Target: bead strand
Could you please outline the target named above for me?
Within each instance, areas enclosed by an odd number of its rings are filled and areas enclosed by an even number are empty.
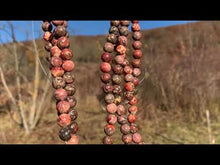
[[[103,85],[103,90],[106,94],[105,97],[106,106],[107,116],[106,121],[107,119],[107,123],[104,128],[104,131],[106,135],[103,139],[103,144],[113,144],[114,140],[112,136],[114,134],[115,130],[115,125],[117,121],[116,110],[117,112],[117,103],[119,99],[120,98],[114,95],[119,92],[120,88],[113,84],[118,83],[119,83],[120,79],[121,78],[113,74],[113,70],[115,69],[112,65],[113,62],[111,53],[115,52],[115,47],[117,43],[117,37],[119,32],[118,29],[119,21],[112,21],[111,24],[109,31],[109,35],[107,37],[107,41],[104,46],[103,48],[104,52],[101,57],[102,61],[101,66],[101,68],[100,68],[103,73],[101,77],[102,82],[106,84]]]
[[[138,108],[136,105],[138,101],[137,96],[136,98],[135,88],[139,85],[139,81],[138,77],[141,73],[140,66],[141,65],[140,60],[142,56],[142,52],[141,50],[142,44],[140,40],[141,39],[141,35],[139,21],[135,20],[133,22],[132,20],[132,25],[131,29],[133,33],[132,32],[132,37],[134,41],[132,44],[133,50],[133,55],[132,66],[129,66],[134,69],[132,69],[132,73],[126,75],[125,77],[131,77],[132,81],[126,83],[125,88],[127,92],[132,92],[132,97],[127,97],[129,105],[128,110],[129,113],[127,117],[128,121],[130,124],[131,131],[132,135],[132,139],[134,143],[138,144],[142,144],[142,138],[140,134],[138,132],[138,127],[135,123],[137,120],[137,116]]]
[[[74,62],[71,60],[73,56],[71,49],[69,49],[70,45],[69,35],[67,31],[68,22],[63,20],[53,20],[51,25],[50,21],[43,21],[42,28],[45,32],[43,37],[46,42],[45,44],[45,48],[50,54],[49,60],[52,78],[52,85],[55,89],[54,96],[56,100],[56,106],[58,117],[57,123],[61,128],[59,132],[59,136],[61,140],[65,141],[66,144],[79,144],[79,139],[76,134],[78,130],[78,125],[76,121],[78,114],[75,108],[77,102],[74,96],[76,89],[74,83],[75,79],[74,75],[72,71],[74,70],[75,66]],[[52,23],[56,28],[52,31]]]
[[[118,43],[116,50],[118,54],[116,57],[120,59],[121,63],[120,64],[122,68],[122,76],[124,76],[124,67],[128,64],[128,60],[126,58],[127,54],[127,47],[128,41],[127,37],[129,33],[129,31],[128,26],[130,25],[130,21],[126,20],[121,20],[120,23],[119,30]],[[127,119],[127,114],[125,106],[125,104],[122,104],[118,105],[117,113],[118,115],[118,122],[120,125],[120,132],[122,133],[122,137],[121,139],[124,144],[130,144],[132,141],[132,136],[130,132],[130,126]],[[126,81],[123,82],[123,83],[124,84]],[[123,77],[124,79],[126,78],[124,77]],[[123,88],[122,86],[121,88]]]

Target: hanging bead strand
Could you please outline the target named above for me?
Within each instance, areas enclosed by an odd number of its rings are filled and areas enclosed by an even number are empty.
[[[51,22],[47,21],[43,21],[42,28],[45,32],[43,37],[46,42],[45,44],[45,48],[50,54],[49,60],[52,78],[52,85],[55,90],[54,95],[56,101],[56,106],[58,117],[57,123],[61,128],[59,132],[59,136],[61,140],[65,141],[66,144],[79,144],[79,139],[76,134],[78,130],[78,125],[76,121],[78,114],[75,108],[77,102],[74,96],[76,89],[74,83],[75,79],[74,75],[72,71],[74,70],[75,66],[74,62],[72,60],[73,54],[70,48],[70,44],[69,35],[67,31],[68,22],[64,20],[55,20]],[[54,30],[52,25],[54,25]]]

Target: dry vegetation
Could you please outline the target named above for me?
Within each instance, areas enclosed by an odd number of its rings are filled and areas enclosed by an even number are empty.
[[[190,24],[144,31],[144,36],[142,40],[144,44],[143,51],[145,55],[143,61],[142,73],[141,77],[144,78],[138,89],[139,104],[140,108],[138,124],[140,125],[140,131],[146,144],[195,144],[220,143],[220,132],[219,128],[220,116],[219,106],[220,72],[219,62],[220,58],[220,22],[199,22]],[[78,102],[77,107],[79,114],[78,120],[80,141],[84,144],[101,144],[102,137],[104,136],[103,128],[105,124],[105,118],[106,114],[102,107],[102,95],[99,66],[102,49],[101,45],[105,42],[104,36],[73,36],[71,45],[74,52],[74,61],[76,61],[76,68],[75,73],[77,80],[76,84],[78,88],[76,95]],[[44,102],[42,109],[42,114],[36,126],[27,135],[22,127],[13,123],[11,116],[9,112],[15,109],[4,88],[0,80],[0,143],[17,143],[57,144],[63,144],[57,135],[59,128],[56,123],[57,116],[55,108],[55,102],[52,96],[53,89],[49,88],[47,96],[45,100],[41,100],[48,79],[39,67],[39,82],[37,96],[35,101],[37,105]],[[34,86],[36,86],[36,66],[36,53],[34,50],[33,42],[17,43],[17,50],[19,63],[20,83],[21,97],[26,106],[26,113],[28,113],[33,105],[33,96]],[[6,47],[12,48],[13,44],[6,45],[1,45],[0,60],[1,67],[4,72],[6,82],[14,97],[17,99],[16,74],[14,67],[14,57]],[[49,68],[45,59],[46,53],[43,48],[43,41],[40,39],[36,41],[40,58],[43,66]],[[120,135],[116,133],[116,144],[120,143]]]

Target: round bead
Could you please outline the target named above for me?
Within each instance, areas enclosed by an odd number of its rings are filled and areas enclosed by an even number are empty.
[[[115,58],[115,62],[118,64],[123,64],[125,57],[122,55],[117,55]]]
[[[130,101],[131,100],[132,100],[134,96],[133,92],[126,91],[124,94],[125,98]]]
[[[50,52],[50,50],[53,46],[51,42],[47,41],[46,40],[44,47],[46,51]]]
[[[120,116],[125,114],[125,107],[124,106],[120,104],[120,105],[117,106],[117,114],[120,115]]]
[[[103,73],[101,77],[102,82],[107,83],[111,80],[111,75],[108,73]]]
[[[64,81],[67,83],[73,83],[75,81],[75,77],[73,73],[71,72],[65,72],[65,74],[63,76]]]
[[[114,33],[112,34],[118,35],[119,32],[118,27],[114,26],[111,26],[109,30],[109,33]]]
[[[70,116],[72,121],[76,120],[78,116],[78,112],[74,109],[72,107],[69,113],[68,113]]]
[[[52,57],[50,62],[53,66],[58,67],[62,65],[62,59],[58,57],[54,56]]]
[[[108,84],[103,85],[103,91],[106,93],[111,93],[113,90],[113,86],[112,85],[108,83]]]
[[[127,65],[124,67],[124,70],[125,74],[132,74],[133,70],[133,68],[131,66]]]
[[[122,116],[118,116],[118,123],[121,124],[126,124],[127,122],[127,117],[123,115]]]
[[[66,60],[70,60],[73,56],[73,54],[71,50],[67,48],[66,48],[62,50],[61,55],[62,59]]]
[[[136,124],[135,123],[131,123],[130,128],[130,132],[132,133],[136,133],[138,130],[138,128]]]
[[[126,58],[122,64],[123,67],[127,66],[128,64],[129,66],[129,62]]]
[[[129,113],[128,118],[129,123],[135,123],[137,119],[137,116],[134,114],[130,114]]]
[[[142,56],[142,51],[138,49],[136,49],[135,51],[134,49],[133,56],[135,58],[140,59]]]
[[[113,144],[113,138],[110,136],[105,136],[103,139],[103,144]]]
[[[78,124],[76,122],[72,122],[69,126],[68,124],[68,128],[71,133],[74,134],[78,131]]]
[[[60,101],[61,100],[65,100],[67,97],[67,91],[61,88],[60,88],[56,90],[54,94],[56,100]]]
[[[128,91],[134,91],[135,87],[133,83],[131,82],[127,82],[125,85],[125,89]]]
[[[112,59],[111,54],[107,52],[104,52],[101,56],[102,61],[105,62],[110,62]]]
[[[117,36],[114,34],[112,33],[107,36],[107,41],[113,44],[116,44],[117,42]]]
[[[115,127],[113,125],[107,124],[104,129],[104,131],[106,134],[106,135],[110,136],[114,134],[115,130]]]
[[[139,40],[143,37],[142,36],[141,32],[137,31],[135,32],[134,32],[132,36],[134,40]]]
[[[117,110],[117,105],[113,103],[109,103],[111,104],[108,104],[106,108],[108,112],[112,114],[116,112]]]
[[[55,38],[54,37],[51,41],[51,43],[54,45],[52,46],[57,46],[57,41],[59,41]]]
[[[120,55],[121,53],[121,55],[126,53],[126,47],[122,45],[118,45],[116,49],[116,50]]]
[[[63,26],[57,26],[54,31],[55,37],[58,38],[66,35],[67,31],[65,27]]]
[[[67,145],[68,144],[72,145],[79,144],[79,138],[76,134],[72,134],[71,138],[67,141]]]
[[[141,72],[140,68],[134,68],[133,71],[133,75],[136,77],[140,76]]]
[[[120,45],[127,46],[127,45],[128,42],[127,37],[123,36],[119,36],[118,38],[118,42]]]
[[[62,65],[62,67],[65,71],[70,72],[74,69],[75,65],[73,61],[69,60],[65,60]]]
[[[134,78],[132,74],[126,74],[125,77],[125,81],[129,82],[133,82]]]
[[[138,78],[136,77],[135,76],[133,82],[135,86],[139,85],[139,83],[140,83]]]
[[[69,97],[70,96],[71,96],[75,94],[76,90],[75,86],[72,82],[72,84],[67,84],[65,88],[64,88],[66,91]]]
[[[120,94],[122,91],[121,86],[117,85],[114,85],[113,87],[113,91],[112,92],[117,95],[121,95]]]
[[[124,36],[128,36],[129,32],[129,30],[127,26],[121,26],[119,29],[120,34]]]
[[[43,32],[50,31],[52,30],[52,25],[47,21],[45,21],[44,23],[43,21],[41,28],[42,26],[42,30],[45,31]]]
[[[57,46],[53,46],[50,50],[51,57],[52,56],[60,57],[59,56],[61,55],[61,51]]]
[[[126,134],[122,136],[122,141],[126,144],[131,144],[132,142],[132,134]]]
[[[119,74],[119,75],[123,73],[123,67],[120,65],[118,64],[114,66],[113,69],[114,73]]]
[[[141,60],[139,59],[133,59],[132,64],[134,67],[140,67],[141,63]]]
[[[65,87],[66,84],[63,78],[61,77],[53,77],[52,84],[55,89],[61,88]]]
[[[106,72],[106,73],[111,71],[111,65],[110,64],[106,62],[102,62],[100,66],[100,68],[102,72]]]
[[[71,119],[69,115],[67,114],[61,114],[60,116],[59,114],[58,120],[58,124],[60,127],[64,127],[68,126],[71,122]]]
[[[77,101],[75,97],[73,96],[67,96],[67,98],[66,99],[68,103],[69,101],[70,107],[75,107],[77,103]]]
[[[109,114],[107,117],[107,120],[108,124],[114,125],[117,121],[117,116],[113,114]]]
[[[61,140],[66,141],[68,141],[71,137],[71,133],[69,129],[67,128],[69,127],[63,127],[65,128],[61,128],[59,132],[59,136]]]
[[[133,97],[129,102],[130,105],[134,105],[137,104],[138,100],[137,101],[137,97]]]
[[[115,99],[113,103],[117,104],[116,105],[120,104],[122,100],[121,96],[117,95],[116,94]]]
[[[136,114],[138,111],[138,107],[134,105],[133,105],[128,108],[128,109],[131,114]]]
[[[125,134],[129,134],[130,132],[130,126],[127,124],[122,124],[120,128],[121,133]]]
[[[138,133],[134,133],[132,137],[132,140],[136,143],[140,143],[142,140],[142,138],[140,134]]]
[[[53,67],[51,70],[51,74],[55,77],[60,77],[64,74],[64,70],[60,67]]]
[[[60,37],[57,42],[57,46],[61,49],[69,48],[70,44],[70,40],[66,37],[62,36],[64,37]]]
[[[137,23],[133,23],[132,26],[132,30],[133,32],[138,31],[140,31],[140,25]]]
[[[118,20],[113,20],[111,21],[110,22],[111,26],[119,26],[120,25],[120,21]]]
[[[54,20],[52,21],[53,25],[57,26],[65,24],[64,23],[64,21],[62,20]]]
[[[59,113],[68,113],[70,109],[70,103],[66,101],[60,101],[56,104],[58,105],[56,106]]]
[[[130,25],[130,21],[128,20],[124,20],[120,21],[121,25],[124,26],[129,26]]]
[[[134,41],[132,45],[134,49],[141,49],[142,45],[142,42],[138,41]]]
[[[105,97],[105,102],[108,104],[113,103],[115,98],[113,94],[107,94]]]
[[[112,53],[114,50],[114,45],[112,43],[108,42],[106,43],[105,44],[103,48],[104,51],[110,53]]]
[[[123,81],[122,80],[121,76],[117,75],[113,75],[112,79],[113,83],[118,84],[119,84]]]
[[[53,34],[49,31],[46,31],[43,36],[43,39],[46,41],[51,41],[52,37],[53,39]]]

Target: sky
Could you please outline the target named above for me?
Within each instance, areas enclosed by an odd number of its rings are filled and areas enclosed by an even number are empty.
[[[68,31],[73,35],[104,35],[108,33],[109,25],[110,25],[109,21],[68,21]],[[42,34],[41,27],[42,21],[38,21],[34,20],[36,21],[11,21],[12,25],[14,26],[16,39],[19,41],[23,41],[30,40],[34,38],[38,38],[42,36],[43,32]],[[148,29],[152,29],[156,28],[169,26],[181,24],[185,24],[189,22],[196,22],[194,21],[140,21],[140,25],[142,30]],[[2,43],[11,42],[12,40],[10,36],[11,33],[9,29],[8,21],[0,21],[0,44]]]

